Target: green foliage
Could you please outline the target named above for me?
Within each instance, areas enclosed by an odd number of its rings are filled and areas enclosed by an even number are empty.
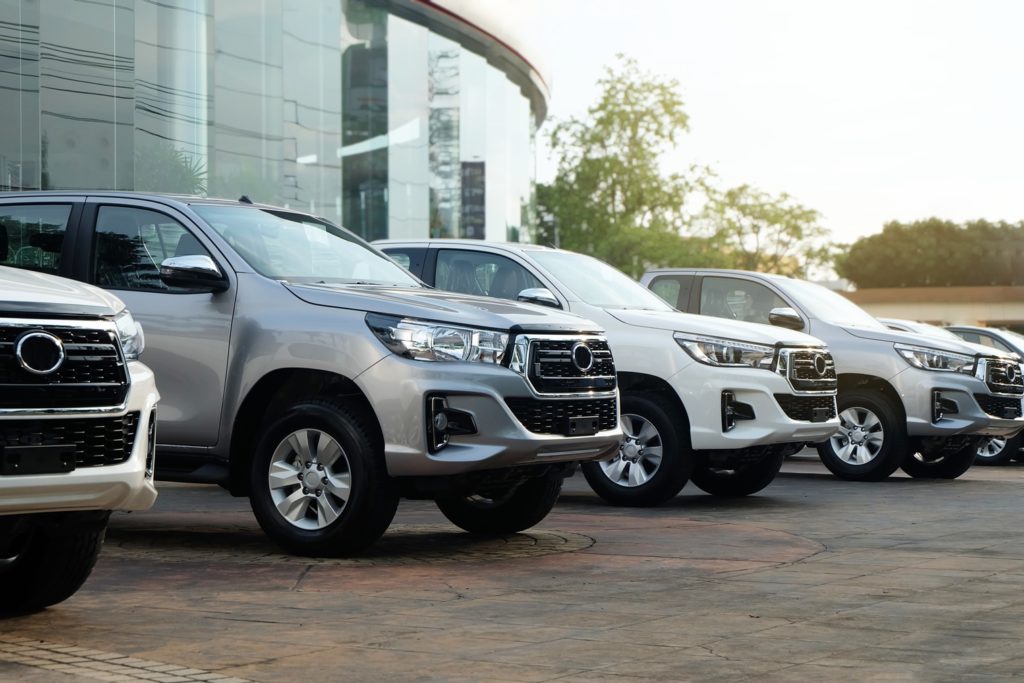
[[[598,83],[602,93],[584,121],[574,118],[556,123],[550,133],[550,147],[559,160],[557,175],[551,184],[538,186],[538,241],[593,255],[637,278],[647,267],[681,265],[714,265],[719,257],[710,239],[680,237],[687,224],[683,209],[699,183],[680,174],[661,172],[661,156],[675,146],[689,123],[678,93],[678,82],[641,71],[636,62],[620,55],[617,64],[608,68]]]
[[[136,139],[134,151],[134,186],[135,190],[197,195],[203,195],[206,191],[206,171],[202,162],[184,151],[176,148],[168,141],[147,136]]]
[[[773,196],[746,184],[722,191],[711,189],[701,218],[707,232],[721,245],[732,268],[776,273],[806,278],[808,270],[828,264],[832,257],[832,249],[827,240],[829,233],[820,223],[821,216],[818,212],[800,204],[785,193]]]
[[[972,221],[961,225],[935,217],[910,223],[889,222],[881,233],[858,239],[836,262],[836,271],[860,288],[923,286],[979,286],[1024,284],[1024,223],[991,222],[983,220]]]

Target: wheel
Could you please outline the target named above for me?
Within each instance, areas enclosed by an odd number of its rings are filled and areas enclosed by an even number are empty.
[[[1005,465],[1015,458],[1019,460],[1022,435],[1019,434],[1013,437],[984,437],[978,447],[975,464],[982,465]]]
[[[399,498],[398,487],[387,475],[380,446],[374,443],[366,426],[368,418],[340,403],[327,399],[313,399],[293,404],[282,417],[268,426],[259,439],[251,469],[250,505],[263,531],[285,549],[293,554],[314,556],[340,556],[354,553],[373,543],[385,532],[396,512]]]
[[[974,462],[980,446],[977,438],[967,439],[965,444],[961,442],[954,446],[940,439],[931,439],[923,440],[919,451],[908,453],[900,469],[913,478],[929,478],[956,479],[967,471]]]
[[[625,437],[616,456],[607,460],[584,463],[582,467],[586,479],[594,491],[609,503],[627,506],[651,506],[660,504],[674,497],[685,486],[693,466],[693,460],[689,445],[688,428],[684,421],[679,427],[655,396],[642,393],[627,393],[622,396],[620,421]]]
[[[897,406],[890,398],[878,392],[857,389],[838,393],[837,402],[841,427],[835,435],[817,447],[822,462],[834,474],[842,479],[858,481],[879,481],[888,477],[899,467],[907,449],[906,422]]]
[[[785,458],[785,450],[775,450],[758,462],[743,465],[733,470],[715,469],[705,465],[696,465],[691,474],[691,481],[702,490],[712,495],[723,497],[743,497],[758,492],[770,484],[778,473]]]
[[[104,513],[97,522],[93,515],[89,524],[78,526],[73,518],[77,512],[62,516],[62,525],[40,526],[29,531],[12,547],[12,554],[0,560],[0,611],[22,613],[37,611],[65,600],[71,596],[82,586],[94,567],[102,547],[109,513]]]
[[[444,516],[457,526],[472,533],[489,534],[511,534],[533,527],[545,518],[554,506],[562,488],[563,480],[562,475],[548,475],[525,480],[498,491],[489,491],[469,496],[448,496],[436,499],[436,504]]]

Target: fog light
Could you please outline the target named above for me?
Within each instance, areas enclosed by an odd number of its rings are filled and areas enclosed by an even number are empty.
[[[429,452],[434,453],[444,448],[449,443],[451,435],[465,435],[477,433],[477,429],[471,413],[450,408],[445,397],[434,395],[427,398],[427,436]]]
[[[157,412],[155,407],[150,413],[147,435],[148,440],[146,461],[145,464],[145,475],[148,479],[153,477],[155,468],[156,442],[155,436],[156,432]]]
[[[937,390],[933,390],[932,395],[932,422],[939,422],[946,414],[957,414],[959,411],[959,407],[956,401],[942,397],[941,391]]]
[[[748,404],[736,401],[735,394],[730,391],[723,391],[721,397],[721,411],[722,431],[727,432],[735,428],[737,421],[742,420],[751,420],[755,419],[755,414],[753,408]]]

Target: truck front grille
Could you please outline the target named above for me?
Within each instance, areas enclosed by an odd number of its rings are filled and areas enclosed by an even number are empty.
[[[20,419],[0,420],[0,446],[8,448],[31,446],[74,446],[76,467],[91,467],[112,465],[124,462],[130,457],[135,438],[135,434],[139,418],[139,412],[132,412],[118,417],[29,420]]]
[[[837,378],[834,360],[831,354],[823,349],[783,349],[780,358],[780,363],[784,364],[791,386],[798,391],[831,391],[837,389]]]
[[[527,377],[538,393],[575,393],[595,391],[605,392],[614,390],[616,386],[615,365],[607,341],[600,339],[582,339],[567,337],[563,339],[555,338],[530,339]],[[584,370],[574,359],[574,354],[590,359],[592,364]]]
[[[827,411],[827,417],[823,421],[820,417],[823,413],[818,413],[820,422],[833,419],[837,416],[835,397],[830,395],[826,396],[812,396],[785,394],[775,394],[775,398],[788,417],[793,420],[810,422],[814,420],[816,410],[822,409]]]
[[[999,396],[995,396],[988,394],[975,394],[974,396],[982,410],[986,413],[993,416],[1005,419],[1014,419],[1022,416],[1021,398],[1016,398]]]
[[[1004,394],[1015,394],[1020,395],[1024,394],[1024,379],[1021,375],[1020,366],[1014,362],[989,358],[986,362],[986,383],[993,392]]]
[[[530,431],[535,433],[569,435],[568,423],[571,418],[597,417],[600,431],[615,429],[618,421],[617,398],[611,397],[600,399],[582,399],[546,400],[530,398],[505,398],[506,402],[519,421]]]
[[[112,331],[106,329],[71,327],[44,324],[37,326],[24,324],[12,325],[0,323],[0,408],[46,409],[53,408],[116,406],[124,402],[128,389],[128,374],[116,337]],[[42,375],[29,372],[20,365],[15,354],[17,342],[23,335],[35,331],[45,331],[60,339],[64,346],[65,360],[55,372]]]

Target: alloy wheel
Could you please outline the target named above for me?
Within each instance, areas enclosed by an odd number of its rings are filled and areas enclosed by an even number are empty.
[[[977,457],[984,459],[994,458],[1002,453],[1006,447],[1007,439],[1002,437],[987,437],[980,443],[978,448]]]
[[[620,424],[625,437],[616,457],[599,462],[604,475],[612,482],[618,485],[631,488],[640,486],[648,482],[656,473],[661,465],[663,454],[663,444],[660,434],[652,422],[639,415],[633,414],[623,414],[620,418]]]
[[[271,458],[267,481],[273,502],[282,518],[301,530],[315,531],[327,527],[339,518],[351,495],[352,474],[348,458],[338,441],[328,433],[318,429],[307,428],[292,432],[279,443]]]
[[[850,465],[864,465],[875,459],[881,450],[884,442],[884,432],[880,419],[871,411],[862,407],[850,407],[840,413],[840,429],[830,440],[832,449],[837,457],[843,462]]]

